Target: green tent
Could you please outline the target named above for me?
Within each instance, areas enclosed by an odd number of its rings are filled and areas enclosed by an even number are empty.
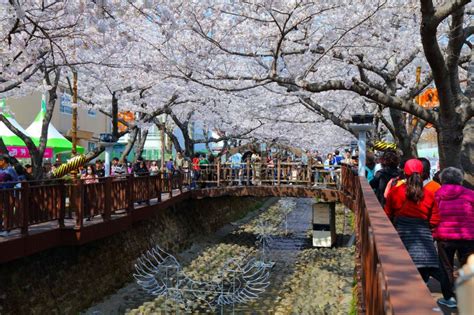
[[[50,123],[48,127],[48,132],[47,145],[45,146],[52,148],[55,154],[65,152],[70,152],[72,149],[72,143],[67,139]],[[41,105],[41,111],[37,115],[35,119],[32,123],[26,130],[32,138],[35,144],[39,144],[39,140],[41,136],[42,124],[44,116],[46,112],[46,103],[44,97],[43,97]],[[84,148],[80,146],[77,146],[77,153],[84,153]]]
[[[17,136],[2,122],[0,122],[0,136],[7,147],[13,146],[18,147],[24,147],[25,143]],[[6,112],[6,103],[4,98],[0,102],[0,113],[2,113],[12,125],[25,134],[28,135],[28,132],[21,127],[21,126],[10,114]]]

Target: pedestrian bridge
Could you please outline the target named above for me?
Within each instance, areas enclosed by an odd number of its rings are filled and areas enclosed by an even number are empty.
[[[0,189],[0,210],[3,214],[3,226],[9,233],[0,239],[0,263],[4,263],[48,249],[61,246],[79,246],[129,229],[133,223],[149,219],[158,212],[185,200],[229,196],[247,196],[308,197],[327,202],[341,202],[355,213],[357,290],[360,314],[434,314],[437,306],[428,289],[421,278],[391,223],[387,218],[365,178],[359,178],[350,166],[327,170],[318,166],[279,163],[275,166],[247,164],[238,171],[232,170],[226,165],[208,166],[202,170],[195,190],[188,189],[191,179],[184,174],[172,177],[162,174],[136,177],[104,178],[91,182],[82,181],[68,182],[61,180],[22,183],[20,188]]]

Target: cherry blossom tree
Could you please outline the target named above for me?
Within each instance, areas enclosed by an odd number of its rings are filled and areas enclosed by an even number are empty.
[[[107,57],[113,54],[116,50],[117,43],[121,43],[118,39],[119,32],[115,32],[115,36],[105,36],[105,20],[109,20],[108,25],[112,24],[106,8],[99,3],[82,1],[4,1],[0,3],[1,20],[0,25],[0,55],[2,59],[2,64],[0,70],[0,97],[28,94],[36,90],[40,90],[47,95],[47,103],[40,140],[37,146],[31,138],[14,128],[4,116],[0,114],[0,120],[25,142],[30,152],[35,177],[39,178],[42,174],[42,160],[46,145],[48,128],[56,102],[62,74],[71,69],[76,72],[83,64],[105,64]]]
[[[175,53],[175,64],[181,76],[205,86],[224,91],[236,91],[269,85],[275,83],[288,89],[288,93],[307,92],[306,101],[324,93],[328,95],[342,91],[349,91],[388,109],[390,113],[392,130],[398,139],[411,138],[410,142],[419,138],[421,125],[413,130],[403,130],[401,122],[405,117],[400,111],[417,117],[425,122],[432,123],[438,131],[441,166],[460,166],[460,156],[463,128],[472,116],[472,100],[464,96],[464,90],[460,83],[467,75],[463,67],[471,57],[470,38],[472,30],[464,16],[466,1],[448,1],[436,8],[431,1],[401,5],[395,1],[381,1],[375,4],[362,1],[354,1],[348,4],[296,1],[282,3],[261,1],[229,3],[225,2],[214,3],[202,2],[191,5],[177,14],[176,8],[168,6],[167,10],[174,12],[175,21],[161,26],[164,32],[174,33],[175,47],[184,47],[182,55]],[[425,109],[414,102],[415,97],[434,80],[440,96],[440,112]],[[415,83],[415,70],[420,64],[423,70],[421,83]],[[333,104],[330,112],[338,112],[343,104]],[[408,151],[413,151],[413,143],[400,143]],[[457,85],[447,90],[447,82]]]

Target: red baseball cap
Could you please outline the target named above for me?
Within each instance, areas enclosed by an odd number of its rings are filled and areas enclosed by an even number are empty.
[[[423,166],[422,162],[417,159],[411,159],[407,161],[404,166],[404,171],[406,175],[406,176],[410,176],[414,173],[419,173],[419,174],[423,173]]]

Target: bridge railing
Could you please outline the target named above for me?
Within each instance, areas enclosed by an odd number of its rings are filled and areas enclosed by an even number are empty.
[[[0,218],[4,218],[0,226],[7,231],[20,228],[23,234],[28,234],[28,226],[51,221],[58,221],[59,226],[63,227],[66,219],[76,218],[76,228],[82,228],[84,220],[99,216],[106,220],[110,220],[111,216],[119,212],[130,212],[136,203],[148,203],[154,199],[161,201],[162,193],[167,193],[171,197],[175,189],[182,191],[183,186],[191,185],[194,180],[200,187],[213,186],[225,186],[241,184],[246,185],[294,185],[317,186],[332,188],[338,188],[340,181],[340,170],[338,166],[325,167],[321,165],[305,165],[301,163],[296,163],[276,161],[275,163],[249,162],[237,164],[227,163],[222,163],[218,160],[216,164],[201,165],[199,171],[177,172],[173,174],[168,173],[133,175],[91,179],[78,179],[73,183],[60,180],[49,180],[21,182],[20,187],[0,189]]]
[[[248,185],[300,185],[311,186],[338,187],[340,183],[340,166],[334,166],[326,167],[321,164],[316,165],[287,162],[282,162],[278,160],[276,163],[259,162],[233,163],[222,163],[218,160],[217,163],[200,165],[200,171],[193,171],[199,175],[196,176],[198,184],[211,186]]]
[[[24,234],[27,230],[27,226],[52,221],[57,220],[60,226],[64,225],[65,210],[66,188],[62,180],[51,180],[47,181],[32,181],[22,183],[21,187],[7,188],[0,189],[0,216],[3,220],[3,228],[8,231],[17,228],[21,228]]]
[[[404,246],[397,232],[383,210],[365,177],[359,177],[356,171],[347,166],[343,166],[341,171],[342,175],[342,192],[349,195],[345,199],[355,214],[356,248],[356,264],[359,298],[359,313],[376,314],[435,314],[436,304]]]
[[[19,183],[7,183],[11,188],[0,188],[0,227],[7,231],[21,228],[21,234],[27,235],[30,226],[41,223],[57,221],[59,227],[65,227],[65,220],[75,218],[75,228],[82,228],[85,220],[100,216],[105,221],[110,220],[113,214],[125,214],[133,210],[136,203],[143,203],[150,204],[151,200],[161,201],[162,193],[167,193],[172,198],[174,189],[182,189],[183,176],[179,174],[173,175],[162,173],[155,175],[145,174],[141,176],[128,175],[124,176],[89,179],[78,179],[74,182],[66,182],[62,180],[27,181]]]

